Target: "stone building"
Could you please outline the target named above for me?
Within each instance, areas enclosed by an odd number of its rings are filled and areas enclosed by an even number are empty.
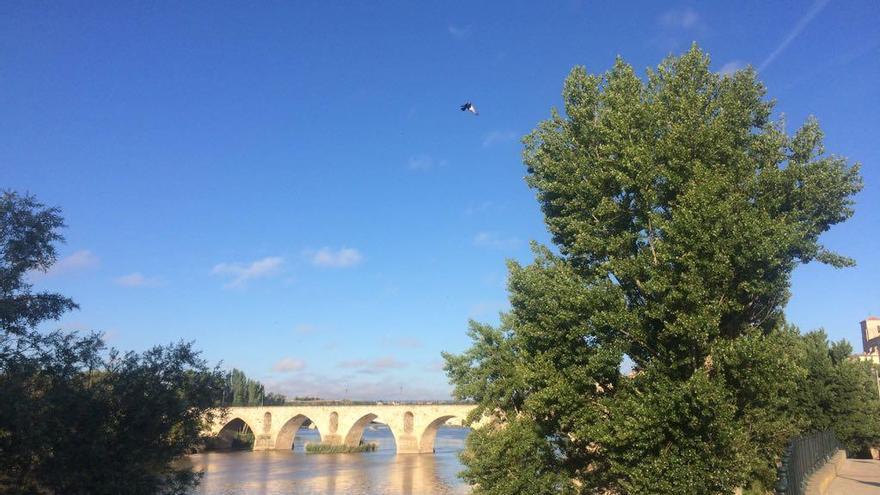
[[[880,318],[874,316],[870,316],[860,323],[863,349],[862,353],[853,354],[852,358],[864,361],[870,361],[874,363],[880,364]]]

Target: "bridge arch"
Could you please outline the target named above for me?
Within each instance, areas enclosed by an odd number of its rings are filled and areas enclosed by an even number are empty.
[[[303,414],[297,414],[287,420],[279,430],[275,441],[274,448],[278,450],[290,450],[294,448],[294,442],[298,432],[305,422],[308,421],[317,426],[317,424],[314,420]],[[319,429],[318,433],[321,433]]]
[[[367,413],[354,422],[354,423],[349,429],[344,440],[344,444],[351,447],[358,446],[363,436],[365,428],[379,416],[373,413]]]
[[[402,426],[402,414],[399,419],[395,414],[380,415],[372,412],[364,412],[349,428],[343,440],[344,445],[355,447],[359,445],[361,441],[373,442],[377,443],[380,450],[389,450],[398,452],[401,447],[401,440],[404,436]],[[373,423],[379,425],[374,428]]]
[[[244,431],[244,426],[248,430],[252,432],[256,431],[252,425],[241,416],[234,416],[227,419],[223,422],[221,427],[217,431],[219,433],[225,431],[223,430],[236,432],[240,431]]]
[[[432,421],[426,426],[421,435],[419,441],[419,453],[434,453],[434,442],[439,428],[445,424],[451,419],[458,417],[454,415],[445,415],[437,418]]]
[[[257,430],[243,418],[239,416],[234,416],[225,421],[220,428],[216,430],[216,437],[218,437],[225,446],[219,448],[230,448],[238,435],[250,433],[256,435]]]

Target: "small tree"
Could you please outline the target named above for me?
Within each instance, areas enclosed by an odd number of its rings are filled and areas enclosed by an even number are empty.
[[[752,68],[725,77],[709,70],[709,58],[695,46],[681,57],[666,59],[642,81],[622,59],[605,75],[591,75],[578,66],[567,77],[563,88],[564,116],[556,111],[524,139],[528,184],[535,190],[556,250],[534,246],[536,260],[529,267],[510,262],[509,290],[512,309],[497,330],[473,324],[474,347],[460,356],[445,355],[456,398],[478,400],[478,413],[492,414],[498,424],[475,437],[463,459],[476,493],[516,493],[496,486],[523,487],[538,473],[558,474],[518,493],[672,493],[707,494],[728,493],[756,478],[770,483],[774,456],[800,427],[788,419],[797,382],[804,377],[790,333],[783,328],[783,308],[788,298],[791,272],[798,264],[817,261],[842,268],[853,261],[822,248],[818,236],[851,215],[852,196],[862,187],[857,167],[824,152],[819,124],[812,118],[791,137],[771,118],[772,105]],[[526,424],[534,455],[512,459],[530,464],[508,466],[508,426]],[[624,354],[635,364],[632,375],[620,374]]]

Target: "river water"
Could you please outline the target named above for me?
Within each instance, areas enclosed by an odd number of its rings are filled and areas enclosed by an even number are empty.
[[[462,468],[457,456],[464,446],[465,437],[470,430],[461,428],[440,428],[435,439],[435,454],[396,454],[393,436],[386,426],[377,426],[364,432],[364,441],[378,443],[376,452],[353,454],[304,454],[304,443],[320,441],[316,430],[300,429],[294,441],[294,449],[290,451],[261,451],[215,452],[189,456],[194,468],[205,473],[194,495],[280,495],[296,494],[383,495],[428,495],[467,494],[469,490],[466,484],[457,477]]]

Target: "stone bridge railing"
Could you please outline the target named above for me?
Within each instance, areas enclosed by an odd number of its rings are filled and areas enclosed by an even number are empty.
[[[358,446],[365,428],[373,421],[388,425],[394,437],[398,453],[433,453],[435,435],[439,427],[445,424],[463,424],[464,420],[476,406],[467,404],[446,404],[348,405],[336,404],[332,405],[288,405],[257,407],[228,407],[225,416],[218,418],[211,427],[211,433],[217,435],[228,433],[230,424],[238,420],[242,421],[255,435],[254,450],[291,449],[297,432],[308,419],[317,427],[323,443]]]

